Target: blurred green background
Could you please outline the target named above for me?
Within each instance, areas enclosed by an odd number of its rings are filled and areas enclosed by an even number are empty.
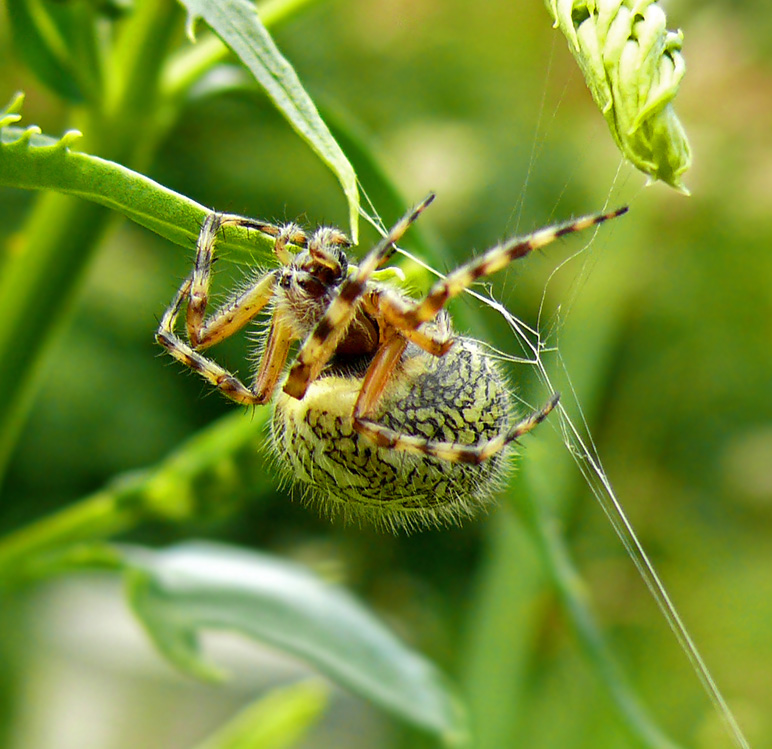
[[[540,2],[493,0],[473,6],[460,0],[319,0],[271,32],[318,105],[359,134],[410,204],[434,189],[439,198],[420,222],[446,249],[441,271],[508,235],[582,213],[629,202],[630,214],[601,232],[588,250],[549,285],[548,305],[563,305],[558,343],[608,475],[709,666],[754,747],[772,747],[772,184],[772,13],[762,2],[683,2],[668,8],[670,28],[683,27],[688,74],[675,105],[691,139],[695,165],[684,178],[693,195],[687,199],[624,166],[565,46]],[[459,528],[397,537],[327,522],[288,498],[288,491],[262,489],[259,503],[245,492],[223,498],[224,509],[186,527],[158,524],[135,531],[131,540],[156,545],[198,535],[265,549],[330,569],[370,603],[395,630],[470,688],[477,716],[490,712],[487,746],[590,747],[635,745],[574,634],[517,514],[518,496],[508,497],[488,516]],[[160,356],[152,338],[155,326],[193,255],[118,218],[84,277],[74,306],[62,305],[62,326],[42,365],[42,379],[1,493],[0,531],[8,532],[97,490],[116,475],[159,462],[189,436],[235,408]],[[0,613],[6,633],[0,687],[0,741],[14,749],[191,745],[255,691],[193,686],[159,667],[126,617],[113,585],[88,579],[45,586],[15,600]],[[257,90],[210,95],[200,86],[146,169],[152,178],[210,207],[278,221],[345,224],[347,208],[335,180]],[[707,749],[730,746],[716,714],[611,528],[576,473],[568,497],[555,497],[561,527],[599,620],[626,676],[665,732],[683,745]],[[0,13],[0,98],[27,91],[24,120],[55,136],[72,124],[67,107],[27,71]],[[302,746],[422,746],[424,739],[390,724],[363,704],[341,696],[325,730]],[[581,241],[549,248],[496,280],[496,294],[517,316],[533,325],[547,276]],[[35,194],[3,189],[0,193],[0,236],[8,253],[18,245]],[[526,440],[524,459],[567,460],[553,427],[544,427]],[[470,330],[511,354],[521,353],[504,324],[485,314],[487,328]],[[217,356],[237,369],[247,353],[245,341],[228,341]],[[532,580],[521,610],[500,594]],[[519,648],[518,671],[485,674],[481,664],[507,664]],[[506,624],[501,638],[487,641],[496,615]],[[506,696],[512,694],[511,720],[500,718]],[[458,318],[472,318],[462,301]]]

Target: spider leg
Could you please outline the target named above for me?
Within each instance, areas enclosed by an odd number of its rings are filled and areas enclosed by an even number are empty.
[[[230,336],[242,328],[262,310],[272,297],[276,273],[267,274],[251,284],[248,288],[217,311],[208,320],[206,316],[212,273],[213,257],[218,233],[222,227],[229,225],[252,228],[275,237],[274,252],[281,262],[289,261],[290,255],[286,248],[287,243],[302,244],[307,240],[305,234],[294,224],[279,227],[232,214],[209,213],[203,223],[197,244],[196,258],[190,284],[186,323],[188,338],[194,349],[206,348]]]
[[[228,397],[237,402],[245,404],[255,404],[255,398],[251,391],[234,375],[219,365],[198,352],[175,334],[174,327],[179,312],[190,289],[191,281],[190,276],[180,288],[172,303],[164,315],[155,336],[158,343],[162,346],[178,361],[199,374],[220,390]]]
[[[382,296],[378,305],[383,317],[403,338],[411,340],[428,352],[440,356],[444,355],[452,344],[452,339],[445,342],[439,351],[434,351],[431,345],[441,343],[419,328],[434,319],[449,299],[459,294],[481,277],[497,272],[513,261],[549,244],[562,236],[594,226],[624,213],[627,209],[623,208],[613,212],[581,218],[566,224],[541,230],[524,238],[515,239],[489,250],[481,256],[458,268],[436,284],[425,298],[412,304],[396,296]],[[366,418],[378,401],[363,391],[358,401],[368,405],[370,409],[354,414],[354,428],[381,447],[433,457],[451,462],[479,464],[493,457],[508,445],[540,424],[556,406],[560,395],[555,392],[547,403],[518,422],[505,433],[477,445],[466,445],[450,442],[429,440],[423,437],[403,434]],[[382,364],[374,359],[373,366],[379,363],[382,370],[386,368],[385,356]],[[380,377],[387,378],[393,369],[393,364],[386,374],[379,373]],[[372,380],[380,379],[374,375]],[[421,336],[430,340],[421,340]]]
[[[408,343],[408,338],[403,331],[395,328],[391,338],[378,349],[365,375],[352,415],[353,429],[380,447],[422,455],[426,455],[453,463],[479,464],[493,457],[508,445],[540,424],[556,406],[560,396],[556,392],[545,405],[519,421],[505,432],[493,438],[474,445],[468,445],[452,442],[431,440],[421,436],[404,434],[374,421],[369,417],[374,413],[389,380],[401,360]],[[431,345],[421,346],[424,350],[442,357],[452,343],[452,339],[445,339],[440,345],[447,345],[445,351],[438,352],[433,350]],[[382,301],[381,310],[393,300]],[[421,333],[430,341],[437,343],[430,335]]]
[[[304,396],[310,383],[316,379],[333,354],[336,348],[356,313],[357,302],[365,291],[367,283],[372,273],[380,267],[395,251],[394,245],[421,213],[434,200],[434,195],[430,195],[400,220],[362,261],[355,273],[343,282],[338,293],[299,350],[296,361],[291,370],[284,386],[284,392],[295,398],[300,399]]]
[[[293,223],[286,224],[280,227],[269,223],[251,219],[244,219],[241,225],[248,228],[252,228],[275,238],[274,253],[282,265],[286,265],[290,263],[292,256],[290,252],[286,249],[287,244],[291,244],[296,246],[305,248],[308,243],[308,238],[304,231],[297,225]]]
[[[276,282],[276,273],[268,273],[260,278],[233,300],[207,319],[206,314],[214,248],[219,230],[223,225],[239,225],[263,230],[267,227],[275,230],[266,232],[276,237],[277,257],[286,254],[286,242],[298,243],[305,240],[305,236],[295,225],[279,228],[237,216],[212,213],[204,220],[198,242],[195,267],[190,276],[183,282],[161,320],[155,339],[177,360],[202,376],[232,400],[245,405],[262,405],[269,401],[285,364],[292,338],[290,328],[274,320],[253,386],[248,387],[237,377],[199,351],[237,332],[261,311],[271,299]],[[177,318],[187,301],[187,330],[189,342],[182,340],[175,332]]]
[[[163,317],[156,334],[156,340],[162,346],[178,361],[202,376],[231,400],[244,405],[263,405],[270,400],[285,363],[292,338],[290,329],[275,322],[272,326],[253,388],[247,387],[239,378],[217,363],[202,354],[180,338],[174,331],[176,319],[190,285],[190,277],[179,290],[172,304]]]
[[[516,239],[496,247],[457,269],[436,284],[424,300],[412,303],[399,296],[376,290],[369,294],[365,304],[394,330],[394,337],[378,351],[365,378],[353,415],[354,429],[380,447],[432,457],[454,463],[480,464],[496,455],[508,445],[540,424],[558,404],[560,395],[555,392],[544,406],[528,415],[502,434],[474,445],[432,440],[419,436],[404,434],[367,418],[374,412],[379,399],[409,340],[435,356],[444,356],[452,344],[452,338],[444,339],[423,326],[434,320],[449,299],[459,294],[480,277],[497,272],[514,260],[548,244],[562,236],[594,226],[624,213],[628,209],[624,208],[613,212],[586,217],[555,227],[545,229],[521,239]]]
[[[283,324],[274,317],[269,332],[267,342],[262,354],[259,368],[255,376],[252,392],[255,397],[256,404],[263,404],[269,401],[284,370],[291,344],[295,339],[292,334],[292,329],[287,325]]]
[[[563,236],[589,228],[626,213],[628,207],[623,207],[612,212],[587,216],[556,226],[542,229],[523,238],[515,238],[488,250],[482,255],[459,267],[437,282],[424,299],[417,302],[401,314],[392,316],[393,323],[400,329],[417,329],[420,325],[433,319],[449,300],[465,290],[481,277],[493,274],[506,267],[509,263],[551,243]]]
[[[399,335],[396,335],[379,348],[370,364],[363,380],[362,385],[353,410],[353,422],[355,430],[365,432],[366,417],[373,412],[387,384],[390,377],[401,358],[407,346],[407,341]],[[379,440],[374,440],[377,445]]]
[[[429,440],[423,437],[406,435],[355,414],[353,424],[356,431],[368,438],[380,447],[432,457],[454,463],[462,463],[478,465],[491,458],[520,437],[531,431],[543,421],[555,407],[560,399],[556,392],[542,408],[533,412],[518,422],[505,433],[494,438],[474,445],[466,445],[450,442]]]
[[[412,304],[404,298],[385,289],[377,289],[368,294],[364,303],[366,310],[374,316],[383,320],[397,330],[402,337],[415,344],[425,351],[435,356],[444,356],[453,344],[453,339],[448,332],[443,333],[425,328],[409,328],[404,326],[403,320],[405,315],[412,308]]]
[[[205,349],[229,337],[240,330],[254,318],[268,303],[272,297],[276,282],[276,274],[272,272],[261,277],[243,292],[231,300],[213,314],[209,319],[205,319],[196,333],[195,339],[191,339],[197,349]]]

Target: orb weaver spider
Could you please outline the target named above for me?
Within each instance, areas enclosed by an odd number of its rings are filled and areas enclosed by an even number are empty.
[[[155,339],[178,361],[200,374],[228,398],[245,405],[259,406],[273,402],[272,436],[275,452],[288,477],[305,486],[306,494],[332,515],[339,514],[393,529],[450,523],[468,516],[487,504],[505,470],[507,447],[541,423],[556,406],[559,396],[555,393],[542,408],[515,420],[506,382],[476,340],[455,335],[444,304],[475,282],[565,235],[600,224],[625,212],[627,208],[581,218],[504,242],[440,279],[422,300],[411,299],[392,285],[374,280],[373,275],[395,252],[395,244],[433,199],[432,194],[400,220],[355,268],[345,254],[352,244],[340,230],[323,226],[309,237],[297,224],[278,226],[230,214],[209,213],[201,228],[193,272],[185,279],[162,318]],[[279,267],[264,273],[208,318],[207,310],[214,252],[218,234],[225,226],[241,226],[271,235]],[[237,332],[264,310],[271,316],[251,387],[201,352]],[[279,386],[294,341],[302,342],[284,383]],[[186,342],[175,332],[177,317],[186,305]]]

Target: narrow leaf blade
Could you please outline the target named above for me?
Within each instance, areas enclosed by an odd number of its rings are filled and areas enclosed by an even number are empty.
[[[278,49],[259,17],[255,6],[245,0],[180,0],[189,13],[189,34],[197,18],[203,18],[249,69],[291,125],[336,175],[342,186],[348,202],[352,240],[356,243],[358,232],[359,196],[355,172],[325,123],[291,65]]]

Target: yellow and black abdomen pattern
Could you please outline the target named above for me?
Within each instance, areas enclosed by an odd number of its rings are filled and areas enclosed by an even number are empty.
[[[393,528],[448,523],[470,515],[489,501],[506,464],[506,450],[477,465],[445,460],[393,447],[379,447],[353,429],[351,416],[362,378],[327,375],[315,381],[301,401],[281,393],[276,403],[273,422],[273,436],[276,452],[289,476],[306,487],[306,496],[329,513]],[[375,413],[369,419],[407,437],[462,446],[481,445],[506,433],[512,422],[509,395],[503,378],[475,341],[458,337],[445,357],[434,357],[411,347],[407,357],[389,383]]]

